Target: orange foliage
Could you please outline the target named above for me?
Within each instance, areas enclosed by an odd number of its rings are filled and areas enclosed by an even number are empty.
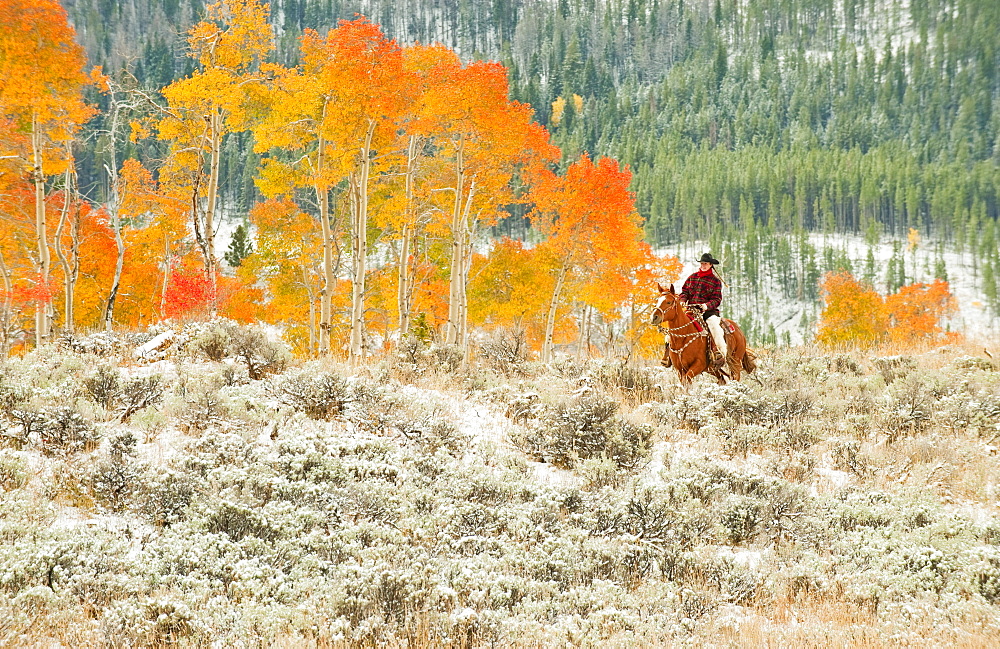
[[[897,293],[884,298],[871,288],[861,284],[849,273],[827,273],[821,284],[824,300],[817,339],[820,343],[830,346],[854,345],[872,346],[887,340],[898,345],[909,345],[919,342],[938,342],[947,339],[940,322],[954,311],[955,305],[947,281],[937,280],[930,284],[919,283],[902,287]]]
[[[955,301],[950,291],[948,282],[936,278],[932,284],[919,283],[902,287],[897,293],[886,298],[885,305],[890,321],[889,337],[892,342],[905,344],[915,340],[931,341],[942,340],[945,333],[939,322],[955,311]]]
[[[650,246],[644,242],[639,244],[640,263],[632,268],[627,274],[629,289],[625,304],[629,314],[629,326],[625,333],[626,338],[634,353],[641,357],[655,356],[663,351],[663,335],[648,325],[655,305],[648,297],[656,291],[658,282],[664,285],[678,281],[684,266],[678,258],[670,255],[659,256],[655,254]]]
[[[198,71],[161,89],[170,107],[155,119],[156,136],[170,143],[169,156],[159,171],[161,183],[135,159],[123,163],[117,191],[125,252],[114,323],[134,327],[162,317],[199,318],[217,311],[241,322],[261,319],[283,326],[299,351],[317,354],[322,343],[347,340],[352,310],[365,312],[370,334],[386,342],[398,326],[400,302],[433,329],[467,320],[472,327],[522,329],[533,343],[576,336],[576,323],[567,316],[587,304],[605,323],[623,318],[631,346],[652,345],[642,336],[654,280],[675,281],[681,268],[676,258],[657,257],[644,242],[630,187],[631,173],[612,159],[583,157],[560,176],[546,167],[561,157],[544,128],[532,121],[532,107],[510,100],[506,67],[496,62],[464,62],[442,45],[400,47],[367,19],[344,21],[324,36],[307,30],[302,39],[301,64],[292,70],[264,61],[274,44],[260,0],[226,0],[206,7],[206,19],[189,30],[188,41]],[[82,54],[55,0],[0,0],[0,251],[15,283],[10,295],[29,328],[28,309],[40,299],[51,300],[57,312],[63,269],[55,264],[47,279],[38,274],[32,188],[24,163],[31,155],[30,124],[43,118],[49,143],[64,141],[90,112],[80,99]],[[215,277],[215,265],[206,262],[187,222],[194,217],[206,239],[215,208],[218,160],[224,135],[253,128],[258,152],[276,151],[263,164],[257,184],[269,200],[251,209],[255,249],[231,277]],[[106,214],[79,202],[59,242],[64,250],[79,242],[80,267],[75,304],[80,325],[97,325],[109,294],[118,251]],[[533,202],[532,222],[545,239],[535,247],[507,239],[494,242],[487,255],[475,251],[483,229],[506,215],[509,204]],[[901,296],[910,328],[929,328],[916,304],[936,300],[930,291]],[[356,264],[347,282],[347,260],[357,262],[374,240],[381,246],[370,270]],[[43,168],[49,174],[68,161],[68,154],[54,147]],[[396,274],[392,261],[405,232],[407,262]],[[53,242],[57,197],[49,197],[47,233]],[[319,214],[307,213],[294,202],[305,190]],[[405,275],[413,297],[397,297],[398,274]],[[348,216],[355,235],[353,256],[343,238]],[[33,51],[33,59],[2,54]],[[150,136],[144,126],[137,123],[135,136]]]
[[[50,141],[59,143],[71,140],[76,129],[96,112],[83,101],[82,90],[88,80],[83,71],[86,58],[82,47],[76,43],[75,32],[68,22],[66,12],[56,0],[0,0],[0,115],[12,121],[18,131],[25,133],[35,130],[44,134]],[[67,160],[62,146],[52,147],[54,158],[43,160],[43,171],[48,174],[61,172]]]
[[[621,169],[615,160],[600,157],[595,165],[586,154],[580,160],[571,165],[563,177],[546,170],[539,173],[532,192],[535,208],[531,215],[533,224],[546,238],[542,245],[557,261],[555,266],[571,273],[571,280],[575,280],[574,297],[611,318],[633,289],[626,275],[645,261],[640,244],[642,236],[639,217],[634,205],[634,196],[630,190],[631,174],[627,168]]]
[[[122,220],[122,234],[126,248],[121,281],[121,288],[115,305],[115,322],[130,327],[143,325],[168,316],[161,312],[165,306],[163,289],[169,278],[164,276],[184,258],[192,255],[193,248],[187,238],[185,198],[155,182],[150,172],[137,161],[130,159],[123,163],[119,176],[120,216]]]
[[[322,243],[313,218],[304,212],[293,201],[272,199],[256,205],[250,211],[250,220],[255,229],[255,250],[236,270],[237,276],[245,286],[254,286],[261,294],[246,295],[251,302],[260,301],[259,317],[265,321],[287,327],[291,341],[301,350],[308,351],[315,348],[318,323],[319,292],[324,282],[315,260],[322,258]]]

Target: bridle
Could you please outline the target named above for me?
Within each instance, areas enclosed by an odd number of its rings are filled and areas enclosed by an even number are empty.
[[[704,337],[708,335],[707,330],[698,331],[697,328],[694,332],[682,334],[675,332],[693,325],[693,320],[674,327],[665,327],[660,324],[656,325],[659,332],[668,337],[667,344],[669,351],[679,354],[699,337]],[[662,297],[653,311],[653,315],[659,314],[660,322],[666,321],[665,315],[665,311],[661,306],[664,298]],[[684,345],[676,349],[672,345],[673,337],[682,338],[690,338]],[[676,309],[676,297],[672,308]]]

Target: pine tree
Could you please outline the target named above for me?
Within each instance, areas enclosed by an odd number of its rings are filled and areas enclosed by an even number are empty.
[[[245,224],[241,223],[237,227],[234,232],[227,251],[224,254],[224,258],[227,264],[234,268],[239,267],[245,258],[249,256],[253,251],[253,245],[247,228]]]

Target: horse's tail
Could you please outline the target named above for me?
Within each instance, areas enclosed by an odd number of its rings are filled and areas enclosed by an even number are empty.
[[[749,347],[747,347],[741,361],[743,368],[748,374],[754,372],[757,366],[756,363],[756,356]]]

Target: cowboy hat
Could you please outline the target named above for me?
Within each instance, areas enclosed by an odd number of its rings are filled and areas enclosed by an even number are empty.
[[[700,263],[704,263],[706,262],[715,265],[719,265],[721,262],[713,257],[711,254],[706,252],[702,256],[698,261]]]

